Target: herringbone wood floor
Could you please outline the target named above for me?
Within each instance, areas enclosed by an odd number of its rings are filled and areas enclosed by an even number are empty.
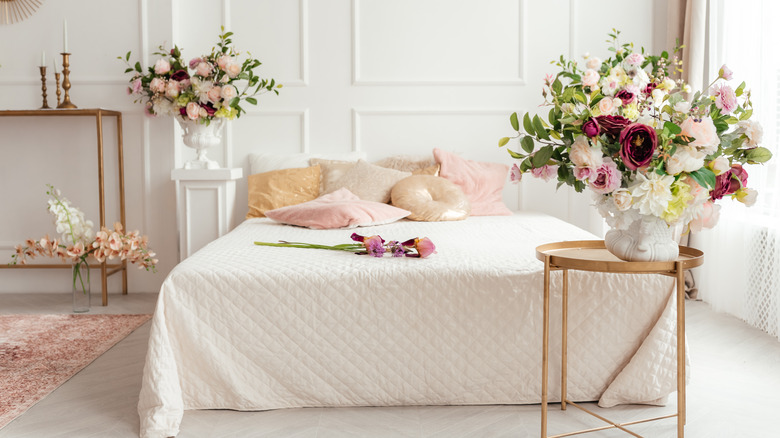
[[[780,402],[780,342],[732,317],[714,313],[705,302],[688,302],[687,306],[688,336],[692,366],[691,382],[688,389],[686,437],[780,437],[776,415]],[[186,411],[179,437],[539,437],[539,405],[525,406],[500,406],[296,409],[261,412]],[[35,406],[0,431],[0,438],[22,437],[138,437],[138,418],[136,407],[149,330],[148,322],[83,370]],[[0,313],[57,313],[70,311],[67,294],[0,294]],[[109,307],[93,306],[93,313],[152,313],[156,294],[131,294],[126,296],[110,295]],[[574,409],[562,412],[553,404],[549,420],[550,434],[602,425]],[[623,406],[606,410],[588,405],[609,418],[624,421],[675,412],[674,395],[668,407]],[[635,426],[634,431],[647,437],[673,437],[677,435],[674,419]],[[597,437],[620,437],[629,435],[614,430],[585,435]]]

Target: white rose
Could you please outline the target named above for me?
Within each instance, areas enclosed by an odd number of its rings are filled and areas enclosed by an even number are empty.
[[[231,85],[226,85],[222,87],[221,96],[228,102],[229,102],[236,97],[237,97],[237,90],[235,86]]]
[[[154,68],[155,73],[158,74],[164,74],[170,71],[171,69],[171,65],[166,59],[162,58],[156,61]]]
[[[158,93],[164,93],[166,89],[166,86],[165,81],[159,78],[155,77],[150,82],[149,87],[153,92]]]
[[[738,190],[736,194],[738,201],[744,203],[748,207],[753,206],[756,202],[758,193],[756,190],[749,188],[743,188]]]
[[[586,64],[586,68],[595,70],[599,70],[601,66],[602,62],[600,58],[596,57],[590,57],[589,59],[588,57]]]
[[[729,170],[730,170],[730,165],[728,159],[722,156],[720,156],[711,161],[709,164],[710,169],[716,174],[714,175],[719,175]]]
[[[598,105],[600,110],[603,115],[611,115],[614,110],[615,106],[612,98],[608,97],[605,97],[600,100]]]
[[[657,88],[652,91],[652,96],[653,102],[655,106],[660,106],[663,102],[664,97],[666,96],[666,92],[663,90]]]
[[[752,147],[756,147],[762,140],[763,135],[763,131],[762,127],[759,122],[755,122],[748,120],[745,120],[738,122],[738,127],[745,130],[743,131],[748,138],[748,145]]]
[[[616,190],[612,193],[613,201],[616,208],[620,211],[624,211],[628,210],[631,206],[632,202],[632,195],[627,189],[621,188]]]
[[[221,96],[221,87],[217,86],[214,86],[209,90],[207,94],[209,101],[215,103],[219,101]]]
[[[682,172],[693,172],[703,167],[705,154],[691,147],[680,146],[677,149],[676,153],[666,161],[666,169],[668,174],[672,175],[676,175]]]
[[[674,80],[670,78],[665,78],[659,87],[667,91],[669,91],[673,90],[676,86],[676,84]]]
[[[649,77],[645,71],[641,69],[637,69],[633,77],[632,82],[636,85],[644,89],[650,81]]]
[[[212,71],[212,65],[206,62],[199,62],[196,67],[196,72],[199,76],[206,77],[210,75]]]
[[[673,108],[675,112],[686,114],[690,111],[691,107],[691,103],[686,101],[682,101],[675,104]]]
[[[689,116],[680,126],[682,135],[695,139],[689,143],[689,146],[696,147],[708,154],[715,152],[720,143],[714,123],[710,117],[704,117],[698,121],[695,120]]]

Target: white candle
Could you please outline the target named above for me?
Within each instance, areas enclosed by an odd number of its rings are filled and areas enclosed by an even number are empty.
[[[41,55],[41,61],[40,65],[41,67],[45,67],[45,52],[46,51],[42,50]]]
[[[67,20],[63,18],[63,53],[68,53],[68,41],[67,24]]]
[[[58,67],[56,57],[52,60],[53,64],[54,73],[58,73]]]

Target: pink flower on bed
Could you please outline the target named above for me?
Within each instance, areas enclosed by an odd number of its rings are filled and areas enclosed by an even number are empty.
[[[402,245],[409,248],[413,248],[417,251],[416,254],[407,254],[406,257],[412,257],[425,258],[432,254],[436,253],[436,248],[432,241],[426,237],[421,238],[414,238],[402,243]]]

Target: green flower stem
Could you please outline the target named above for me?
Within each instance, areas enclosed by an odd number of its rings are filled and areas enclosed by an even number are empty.
[[[260,246],[283,247],[304,248],[333,250],[348,251],[352,252],[364,249],[366,247],[362,244],[342,244],[333,246],[296,242],[289,242],[281,241],[277,243],[269,242],[261,242],[255,241],[254,244]]]
[[[86,284],[85,286],[83,277],[81,273],[82,269],[81,265],[84,264],[87,270],[90,268],[84,259],[78,262],[77,261],[74,267],[73,282],[73,287],[76,288],[76,280],[78,279],[81,286],[82,292],[86,295],[87,291]],[[87,278],[89,278],[89,270],[87,272]]]

